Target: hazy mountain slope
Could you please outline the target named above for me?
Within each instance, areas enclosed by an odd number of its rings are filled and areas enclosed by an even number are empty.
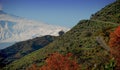
[[[106,64],[109,63],[109,62],[111,58],[110,57],[109,48],[107,44],[108,44],[109,36],[110,32],[114,30],[119,24],[117,24],[117,21],[119,20],[114,20],[114,22],[113,22],[111,17],[110,19],[112,20],[108,21],[110,20],[105,21],[101,19],[96,19],[100,17],[98,15],[95,20],[94,16],[93,18],[92,16],[90,20],[83,20],[78,23],[78,24],[65,34],[54,41],[50,44],[45,47],[34,52],[20,59],[13,62],[7,66],[6,67],[5,69],[11,70],[24,69],[34,63],[38,64],[40,66],[41,64],[42,66],[44,61],[48,56],[48,55],[54,52],[59,52],[63,54],[65,54],[69,52],[73,53],[74,57],[75,55],[78,62],[81,66],[83,70],[87,70],[85,69],[92,70],[104,70]],[[108,6],[117,6],[119,2],[118,1],[114,3]],[[116,13],[112,13],[113,17],[114,17]],[[108,11],[107,9],[106,12],[112,10],[110,9]],[[105,10],[102,10],[98,12],[105,11]],[[116,7],[114,7],[113,10],[115,10]],[[107,5],[105,8],[108,9]],[[106,15],[108,14],[104,15],[104,16],[108,16]],[[120,13],[118,12],[117,12],[118,14]],[[104,20],[105,17],[103,17]],[[118,16],[117,19],[119,19]]]
[[[47,36],[39,37],[25,41],[19,42],[11,46],[4,49],[0,50],[0,54],[1,58],[0,56],[1,60],[0,58],[1,62],[0,60],[0,66],[3,66],[12,62],[13,61],[18,59],[30,53],[43,47],[47,45],[53,41],[54,41],[56,37],[48,35]]]
[[[103,8],[99,11],[91,16],[91,19],[105,21],[119,23],[120,25],[120,0],[117,0],[117,1]]]
[[[41,22],[37,22],[32,20],[26,20],[26,19],[15,16],[8,14],[7,14],[2,11],[0,11],[0,44],[5,43],[13,43],[26,40],[29,39],[30,39],[41,36],[48,35],[52,35],[57,36],[59,31],[63,30],[64,31],[66,32],[68,29],[68,28],[58,26],[46,24]],[[1,50],[1,46],[0,48]]]

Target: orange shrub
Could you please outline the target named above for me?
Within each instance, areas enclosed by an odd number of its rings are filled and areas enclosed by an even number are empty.
[[[66,55],[65,56],[56,52],[56,53],[51,54],[46,60],[46,64],[41,67],[39,67],[34,64],[30,67],[25,70],[78,70],[79,66],[76,62],[74,58],[73,61],[71,57],[72,55],[73,54],[69,53]],[[79,68],[79,70],[80,70],[80,69]]]
[[[78,64],[74,61],[76,60],[70,60],[70,58],[72,55],[73,54],[69,53],[65,56],[62,55],[58,53],[54,53],[52,54],[51,54],[49,58],[47,58],[46,62],[47,64],[41,67],[40,70],[77,70],[78,68]]]
[[[118,26],[115,30],[114,32],[110,33],[110,38],[109,43],[111,51],[110,51],[112,55],[115,59],[117,63],[117,68],[115,69],[120,70],[120,26]]]

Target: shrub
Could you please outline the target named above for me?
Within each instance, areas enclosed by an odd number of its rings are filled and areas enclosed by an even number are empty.
[[[70,58],[72,55],[73,54],[69,53],[65,56],[62,55],[58,53],[54,53],[50,55],[49,58],[47,58],[46,62],[47,64],[41,67],[40,70],[77,70],[78,68],[78,64],[74,61],[76,60],[70,60]]]
[[[117,65],[116,69],[119,70],[120,70],[120,26],[118,26],[115,30],[114,32],[110,33],[110,38],[109,43],[111,51],[110,51],[112,55],[115,59],[117,63]]]
[[[69,53],[66,55],[65,56],[56,52],[56,53],[51,54],[46,60],[46,64],[41,67],[37,67],[34,63],[31,67],[27,68],[27,70],[78,70],[79,66],[76,62],[74,58],[73,60],[71,57],[72,55],[73,54]],[[80,70],[80,69],[79,68],[79,70]]]

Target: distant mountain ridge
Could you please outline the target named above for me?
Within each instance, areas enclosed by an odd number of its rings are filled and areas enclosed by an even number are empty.
[[[21,58],[26,55],[34,51],[44,47],[45,46],[54,41],[57,37],[55,36],[45,35],[47,36],[40,37],[36,37],[36,38],[25,41],[19,42],[11,46],[4,49],[0,50],[0,67],[5,66],[5,65],[10,63],[16,60]]]
[[[58,26],[47,24],[44,23],[31,20],[26,20],[28,19],[23,18],[8,14],[3,11],[0,10],[0,44],[5,43],[13,43],[26,40],[41,36],[47,35],[51,35],[56,36],[58,35],[58,32],[62,30],[66,32],[67,31],[70,29],[64,27]]]

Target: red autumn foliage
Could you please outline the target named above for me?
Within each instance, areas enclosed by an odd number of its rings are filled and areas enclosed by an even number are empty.
[[[118,38],[119,36],[120,38],[120,26],[118,26],[118,28],[114,31]]]
[[[66,55],[65,56],[61,54],[57,53],[54,53],[50,55],[46,60],[46,64],[44,66],[40,67],[38,67],[34,64],[30,67],[26,69],[29,70],[78,70],[79,66],[76,62],[74,58],[73,60],[71,57],[72,55],[73,54],[69,53]],[[79,70],[80,70],[80,69],[79,68]]]
[[[115,59],[117,63],[117,65],[116,69],[119,70],[120,70],[120,26],[118,26],[115,30],[114,32],[110,33],[110,38],[109,43],[111,51],[110,49],[110,51],[112,55]]]
[[[78,64],[74,61],[76,60],[70,60],[70,58],[72,55],[73,54],[69,53],[65,56],[62,55],[58,53],[54,53],[50,55],[50,56],[46,61],[47,64],[41,67],[40,70],[77,70],[78,68]]]

